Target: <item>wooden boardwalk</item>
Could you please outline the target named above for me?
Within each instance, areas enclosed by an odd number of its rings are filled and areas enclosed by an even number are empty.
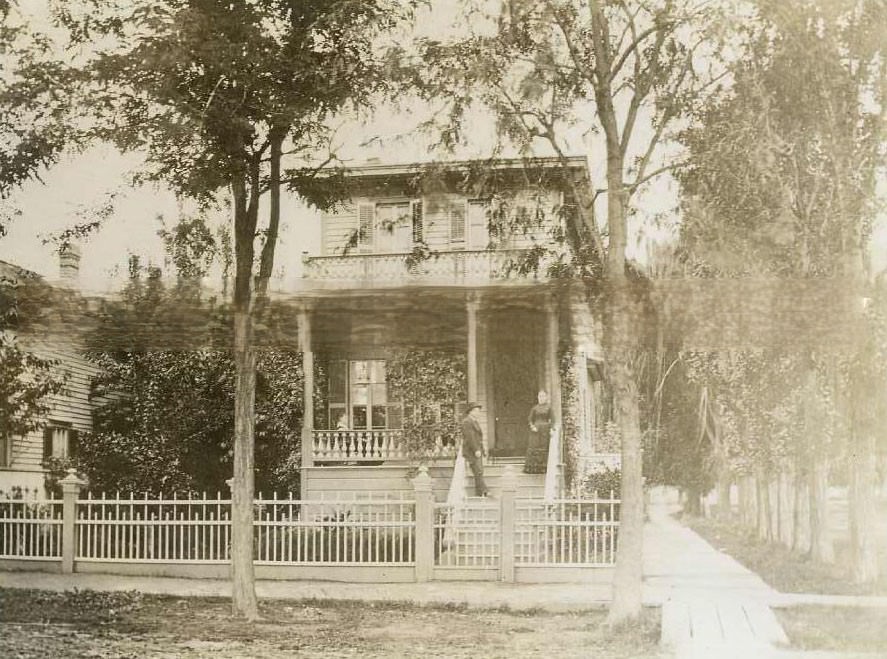
[[[645,528],[644,565],[644,592],[646,604],[662,605],[662,648],[678,657],[707,658],[769,657],[781,654],[788,644],[788,639],[770,606],[780,595],[756,575],[669,516],[670,509],[664,504],[653,501],[648,508],[649,521]]]

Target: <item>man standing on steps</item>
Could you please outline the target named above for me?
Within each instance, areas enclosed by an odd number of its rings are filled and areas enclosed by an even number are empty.
[[[470,402],[467,407],[466,415],[462,421],[463,449],[463,454],[470,467],[475,479],[475,492],[477,496],[486,497],[489,493],[483,475],[483,461],[486,452],[483,440],[483,432],[480,423],[481,411],[481,405],[475,402]]]

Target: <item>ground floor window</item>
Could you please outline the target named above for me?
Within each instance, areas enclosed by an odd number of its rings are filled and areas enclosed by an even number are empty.
[[[52,422],[44,428],[43,455],[44,459],[66,459],[74,457],[76,452],[77,432],[70,424],[58,422]]]
[[[390,400],[385,361],[376,359],[370,360],[332,360],[329,365],[328,418],[329,429],[394,429],[402,427],[403,408],[401,402]]]

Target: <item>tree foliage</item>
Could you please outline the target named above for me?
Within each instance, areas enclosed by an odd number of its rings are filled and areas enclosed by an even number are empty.
[[[102,123],[100,132],[124,149],[147,152],[146,178],[163,181],[182,194],[208,203],[225,189],[232,195],[234,256],[233,325],[235,376],[235,421],[232,554],[234,610],[251,619],[258,615],[252,564],[253,474],[255,410],[254,287],[262,304],[273,269],[280,221],[280,193],[284,184],[313,204],[330,203],[329,195],[313,182],[332,157],[328,152],[331,115],[350,106],[366,106],[374,93],[385,87],[375,36],[409,16],[412,5],[382,0],[337,0],[329,2],[217,0],[114,1],[86,0],[80,5],[57,3],[56,14],[78,44],[93,42],[99,51],[91,63],[92,78],[99,86],[93,106]],[[260,199],[267,192],[270,198],[267,226],[260,230]],[[284,171],[284,152],[298,165]],[[258,260],[256,237],[263,237]]]
[[[87,441],[82,442],[78,463],[94,490],[148,492],[193,491],[225,492],[231,472],[234,429],[234,364],[230,348],[230,307],[202,297],[199,288],[184,285],[188,278],[167,289],[157,268],[146,272],[135,261],[122,300],[109,302],[87,341],[92,348],[91,357],[102,371],[94,383],[94,431]],[[283,349],[260,350],[257,362],[256,407],[256,465],[257,489],[266,492],[297,491],[303,382],[300,355]],[[167,249],[185,259],[178,264],[180,273],[200,273],[205,250],[196,250],[186,257],[172,244]],[[176,235],[189,235],[200,222],[187,220],[184,228],[171,230]],[[174,349],[176,337],[183,337],[180,349]],[[212,253],[215,242],[202,243]]]
[[[64,148],[79,142],[78,130],[71,117],[78,85],[72,68],[57,57],[53,40],[46,33],[36,30],[17,2],[0,2],[0,59],[4,74],[0,80],[0,182],[0,200],[6,199],[21,184],[39,177],[41,172],[56,162]],[[0,216],[0,238],[4,234],[15,210],[3,207]]]

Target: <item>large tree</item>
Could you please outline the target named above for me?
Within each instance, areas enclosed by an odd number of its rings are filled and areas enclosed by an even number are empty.
[[[872,221],[877,211],[875,180],[884,167],[885,70],[882,63],[887,12],[882,2],[833,3],[827,0],[811,0],[791,5],[761,0],[745,29],[744,56],[730,69],[733,85],[701,110],[697,125],[682,136],[690,152],[690,163],[681,176],[686,221],[681,226],[681,248],[692,275],[767,278],[799,283],[820,278],[817,286],[832,285],[836,276],[848,284],[834,291],[842,298],[856,297],[858,313],[864,291],[861,282]],[[809,525],[801,524],[786,537],[797,547],[799,536],[809,536],[811,552],[816,558],[831,558],[826,522],[828,461],[834,457],[832,436],[842,428],[849,439],[851,478],[854,578],[871,580],[877,573],[870,535],[875,472],[874,418],[883,371],[869,330],[878,322],[873,316],[867,327],[854,318],[830,315],[845,327],[843,346],[833,342],[789,347],[796,335],[786,336],[773,363],[791,361],[778,396],[771,387],[759,387],[760,376],[746,368],[720,373],[710,369],[703,379],[732,399],[731,406],[751,412],[746,425],[761,422],[769,431],[759,434],[752,463],[767,473],[796,472],[798,488],[809,491]],[[765,418],[794,422],[794,437],[785,445],[776,447],[782,435]],[[821,308],[807,308],[798,322],[808,326],[825,325]],[[829,417],[845,417],[842,423],[829,422]]]
[[[497,17],[483,16],[483,3],[472,3],[477,34],[454,43],[428,42],[424,49],[425,61],[434,72],[423,76],[430,98],[446,89],[450,99],[450,122],[443,134],[445,144],[459,143],[465,112],[480,103],[494,110],[503,136],[530,154],[541,141],[564,161],[565,184],[577,201],[577,212],[569,215],[566,236],[578,260],[575,274],[590,274],[604,284],[604,343],[615,418],[622,440],[622,514],[610,622],[619,623],[639,617],[641,608],[643,498],[637,364],[640,345],[640,303],[627,266],[630,218],[637,212],[637,195],[651,179],[674,166],[664,145],[680,121],[711,87],[718,75],[702,62],[718,48],[713,31],[717,16],[712,3],[677,0],[642,2],[590,0],[509,0]],[[593,172],[603,170],[602,180],[578,180],[568,174],[567,157],[576,146],[567,139],[572,132],[599,136],[589,155]],[[596,217],[605,205],[605,217]]]
[[[235,407],[232,558],[234,612],[252,619],[257,615],[252,555],[254,475],[255,372],[254,319],[257,292],[261,300],[272,274],[280,217],[280,198],[282,185],[318,204],[329,202],[328,186],[315,186],[312,181],[326,158],[317,154],[329,144],[329,116],[349,105],[361,107],[384,86],[380,57],[373,38],[408,15],[412,5],[384,0],[336,0],[320,3],[285,0],[254,2],[243,0],[180,0],[121,2],[85,0],[85,5],[58,4],[58,15],[82,44],[98,36],[99,52],[90,69],[103,88],[96,104],[108,136],[123,148],[147,152],[147,178],[164,181],[182,194],[206,201],[227,189],[232,197],[235,275],[233,290],[233,342],[235,369]],[[266,192],[270,195],[268,222],[260,227],[260,200]],[[303,166],[286,169],[283,165],[285,155]],[[257,255],[257,237],[263,242]]]

